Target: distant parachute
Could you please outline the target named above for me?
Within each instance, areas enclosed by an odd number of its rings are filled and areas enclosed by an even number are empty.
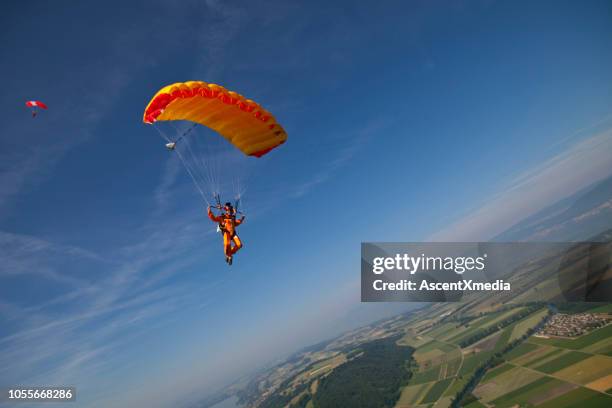
[[[226,200],[231,188],[237,204],[241,200],[243,177],[250,174],[243,169],[246,165],[244,155],[256,157],[261,157],[282,144],[287,140],[287,134],[271,113],[264,109],[257,103],[219,85],[198,81],[170,84],[158,91],[149,102],[144,112],[143,122],[152,125],[165,140],[167,149],[176,153],[204,200],[210,204],[209,200],[212,196],[218,205],[220,194]],[[164,122],[173,129],[170,136],[164,129]],[[177,121],[187,121],[187,124],[173,125]],[[219,137],[206,129],[211,129],[223,137]]]
[[[32,117],[36,117],[40,108],[41,109],[47,110],[49,108],[43,102],[34,100],[29,100],[31,101],[26,101],[25,105],[31,109]]]

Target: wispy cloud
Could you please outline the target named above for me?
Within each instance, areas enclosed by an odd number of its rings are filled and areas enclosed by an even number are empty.
[[[337,155],[331,159],[328,163],[320,166],[320,170],[314,174],[312,178],[297,185],[289,195],[294,198],[300,198],[314,190],[318,186],[328,181],[331,177],[351,160],[369,141],[373,137],[383,131],[385,127],[390,126],[389,121],[378,119],[369,122],[344,137],[345,143],[344,147],[339,149]]]
[[[599,180],[604,179],[612,173],[612,129],[608,129],[577,142],[562,152],[518,175],[504,188],[480,207],[449,226],[429,237],[431,241],[476,241],[489,239],[497,235],[521,220]]]
[[[204,7],[197,7],[196,14],[202,15],[202,20],[207,23],[203,26],[196,26],[194,27],[198,53],[195,63],[194,70],[196,74],[203,75],[208,78],[218,78],[221,72],[226,68],[227,60],[226,53],[229,45],[239,31],[243,29],[247,14],[244,8],[219,0],[205,0]]]
[[[101,256],[89,250],[74,246],[58,244],[53,243],[36,237],[0,231],[0,279],[20,275],[29,275],[35,279],[42,279],[75,288],[84,286],[87,282],[77,276],[60,272],[69,262],[106,262]]]
[[[143,233],[138,242],[121,247],[109,255],[110,262],[96,254],[79,248],[55,244],[36,238],[4,233],[0,234],[0,241],[11,249],[6,256],[11,257],[11,275],[24,274],[42,274],[46,278],[52,277],[55,287],[69,288],[56,298],[43,301],[41,305],[18,305],[7,302],[1,304],[3,312],[0,317],[12,318],[11,330],[0,337],[0,377],[3,383],[82,383],[83,374],[87,373],[87,378],[95,378],[105,371],[114,369],[113,355],[127,344],[168,319],[178,311],[202,307],[201,297],[206,291],[206,287],[213,288],[219,284],[218,280],[203,283],[197,290],[179,280],[168,282],[171,278],[192,267],[202,255],[193,255],[194,246],[202,243],[198,228],[190,228],[200,213],[174,217],[171,223],[152,218],[142,229]],[[66,270],[54,270],[49,267],[50,259],[65,257],[73,261],[72,273],[81,269],[77,259],[84,259],[94,263],[90,268],[99,268],[104,272],[86,282],[70,278]],[[7,279],[9,275],[1,275],[0,279]],[[209,295],[208,300],[215,299]]]

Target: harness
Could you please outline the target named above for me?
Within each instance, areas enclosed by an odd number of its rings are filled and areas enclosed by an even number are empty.
[[[235,228],[236,227],[235,222],[236,216],[235,216],[238,212],[238,206],[240,202],[240,198],[238,198],[233,209],[233,214],[229,216],[234,226],[234,231],[231,237],[232,239],[236,235]],[[227,218],[224,213],[222,216],[223,217],[222,221],[218,223],[218,231],[223,234],[228,232],[225,226],[225,221],[228,217]],[[214,194],[214,198],[216,203],[216,208],[220,210],[222,209],[221,202],[219,194]]]
[[[228,231],[225,227],[225,222],[227,219],[231,219],[231,220],[234,224],[234,228],[235,226],[235,216],[226,217],[224,214],[223,219],[218,225],[218,230],[223,234],[228,233]],[[235,230],[235,228],[234,231],[231,236],[232,239],[236,234]]]

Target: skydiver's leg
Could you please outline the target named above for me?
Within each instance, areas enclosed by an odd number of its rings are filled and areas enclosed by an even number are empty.
[[[223,235],[224,252],[226,256],[227,257],[231,257],[232,253],[231,243],[231,239],[229,233],[225,232]]]
[[[239,251],[243,246],[243,245],[240,239],[237,235],[234,235],[233,240],[234,244],[235,244],[233,248],[232,249],[232,255]]]

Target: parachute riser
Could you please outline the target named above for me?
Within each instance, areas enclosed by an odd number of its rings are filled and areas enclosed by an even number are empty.
[[[221,205],[221,201],[220,196],[219,194],[214,194],[213,199],[214,197],[215,205],[213,206],[212,207],[221,211],[223,211],[225,207]],[[244,212],[239,210],[238,207],[240,203],[240,199],[235,200],[234,210],[234,214],[246,215],[245,214]]]

